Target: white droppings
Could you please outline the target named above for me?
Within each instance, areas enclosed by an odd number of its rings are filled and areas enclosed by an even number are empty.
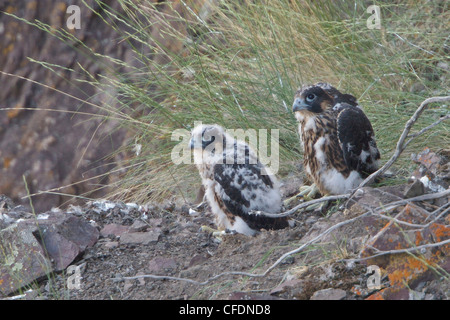
[[[426,176],[423,176],[423,177],[419,179],[425,187],[429,189],[433,192],[436,193],[445,191],[446,189],[440,185],[431,180]]]

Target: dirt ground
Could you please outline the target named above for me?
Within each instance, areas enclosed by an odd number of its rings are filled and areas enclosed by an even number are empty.
[[[82,208],[74,206],[73,214],[82,217],[101,230],[101,235],[95,246],[88,248],[73,264],[80,277],[75,281],[75,271],[58,273],[40,281],[33,291],[26,294],[32,299],[143,300],[232,299],[236,300],[309,299],[313,298],[357,300],[366,298],[375,291],[367,289],[367,265],[360,263],[349,263],[341,260],[356,257],[359,251],[358,240],[352,241],[351,236],[340,246],[341,239],[331,239],[332,246],[328,246],[326,242],[313,245],[300,253],[289,256],[264,277],[251,277],[240,275],[227,275],[202,283],[223,272],[245,272],[255,274],[262,274],[285,253],[297,248],[303,243],[307,235],[334,217],[344,215],[342,204],[334,204],[324,211],[314,211],[298,213],[293,216],[295,226],[284,230],[270,231],[262,230],[255,238],[237,234],[225,235],[218,239],[202,229],[202,225],[214,227],[212,215],[207,207],[194,213],[187,205],[178,206],[172,203],[160,206],[140,206],[129,204],[96,201]],[[439,282],[434,282],[420,293],[422,299],[445,299],[450,289]],[[153,278],[140,277],[132,279],[125,278],[152,274]],[[382,286],[388,286],[385,276],[382,280]],[[156,280],[155,276],[166,276]],[[179,279],[167,279],[172,276]]]
[[[25,299],[104,300],[188,300],[231,299],[236,300],[313,299],[356,300],[376,298],[380,288],[369,288],[368,264],[361,262],[352,262],[361,252],[364,243],[384,226],[386,222],[368,220],[345,226],[321,239],[298,253],[290,255],[264,276],[260,276],[284,254],[297,248],[327,228],[347,219],[359,216],[361,212],[336,201],[322,210],[298,212],[291,216],[295,223],[293,227],[275,231],[263,230],[253,238],[239,234],[228,234],[216,238],[201,226],[215,227],[213,217],[207,205],[199,210],[194,205],[178,204],[171,202],[161,205],[144,205],[117,203],[106,201],[92,201],[81,207],[71,207],[66,212],[86,220],[100,231],[100,237],[94,246],[88,248],[65,270],[45,277],[33,285],[33,290],[25,293]],[[391,299],[448,299],[450,295],[450,285],[447,277],[423,277],[415,279],[405,273],[411,280],[414,287],[402,288]],[[364,207],[370,205],[370,198],[377,203],[388,203],[395,193],[401,193],[401,187],[369,189]],[[284,198],[289,197],[297,192],[300,181],[292,180],[283,187]],[[389,278],[393,279],[392,275],[381,274],[381,289],[390,289]],[[229,274],[215,278],[219,273],[246,272],[257,276]],[[299,203],[296,199],[291,206]]]
[[[328,218],[325,213],[317,211],[298,214],[293,217],[296,221],[295,227],[283,230],[271,231],[262,230],[260,234],[250,237],[238,234],[225,235],[218,238],[202,230],[202,226],[214,227],[212,215],[207,207],[194,213],[188,205],[178,206],[171,203],[161,206],[146,207],[106,202],[94,202],[82,208],[76,207],[74,212],[102,230],[100,238],[94,246],[88,249],[72,265],[77,266],[80,277],[78,284],[67,270],[42,280],[29,298],[42,299],[118,299],[122,300],[141,299],[308,299],[318,290],[328,288],[339,288],[348,292],[355,285],[361,285],[367,279],[365,266],[360,265],[348,267],[343,262],[338,262],[334,252],[321,252],[321,248],[311,248],[297,255],[290,256],[264,277],[249,277],[238,275],[227,275],[204,284],[181,280],[141,278],[129,280],[122,278],[144,275],[168,276],[203,282],[220,273],[234,271],[258,274],[263,272],[285,253],[299,247],[301,239],[315,222]],[[108,235],[105,226],[119,226],[133,227],[138,225],[140,229],[132,229],[141,233],[152,231],[155,237],[150,241],[135,239],[128,240],[115,229]],[[362,298],[347,294],[345,299],[358,299]],[[314,256],[315,266],[311,265],[310,256]]]

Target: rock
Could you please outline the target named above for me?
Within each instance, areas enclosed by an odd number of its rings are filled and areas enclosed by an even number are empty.
[[[153,229],[147,232],[131,232],[122,234],[121,238],[120,239],[120,243],[128,245],[144,245],[155,244],[158,242],[161,235],[161,230],[157,229]]]
[[[104,237],[111,235],[118,237],[119,237],[123,234],[129,231],[130,227],[122,225],[116,224],[108,224],[104,226],[100,232],[100,234]]]
[[[404,288],[386,288],[379,291],[373,294],[366,298],[366,300],[409,300],[409,290],[410,289],[402,287]]]
[[[30,219],[20,222],[29,225],[37,224],[39,228],[39,233],[35,234],[43,244],[47,252],[54,263],[54,270],[58,271],[64,269],[79,255],[88,247],[93,246],[97,241],[99,237],[99,233],[97,229],[81,218],[76,217],[70,214],[49,212],[47,219],[38,220]]]
[[[420,229],[416,227],[410,227],[406,225],[398,225],[393,221],[389,221],[379,232],[366,242],[366,245],[361,252],[361,257],[369,257],[375,254],[374,249],[381,251],[386,251],[409,248],[415,245],[417,246],[429,243],[442,241],[450,237],[450,228],[442,224],[434,223],[427,227]],[[409,204],[404,207],[400,213],[395,216],[396,219],[407,223],[419,225],[427,223],[428,213],[423,209],[413,204]],[[386,260],[390,256],[386,255],[368,260],[367,264],[373,264],[384,267]],[[446,246],[442,246],[442,250],[446,251]]]
[[[437,223],[433,223],[423,228],[411,227],[404,225],[400,225],[391,221],[387,223],[377,234],[367,241],[366,245],[361,252],[360,257],[368,259],[362,262],[371,265],[375,265],[383,269],[383,273],[387,274],[391,286],[372,295],[367,299],[409,299],[410,295],[409,291],[415,289],[419,284],[437,278],[434,272],[435,268],[449,272],[450,270],[450,245],[444,245],[437,247],[412,252],[412,254],[403,253],[399,254],[388,254],[369,258],[379,252],[384,252],[393,250],[413,248],[415,246],[419,246],[443,241],[450,238],[450,228],[446,225]],[[429,214],[423,209],[413,204],[408,204],[395,216],[397,220],[404,221],[412,224],[425,225]]]
[[[153,228],[157,227],[161,227],[161,226],[163,223],[163,219],[161,218],[151,218],[153,219],[149,219],[148,222],[149,226]]]
[[[207,253],[205,254],[198,254],[193,256],[189,263],[188,267],[193,267],[191,266],[199,265],[203,263],[208,260],[211,256],[211,255]]]
[[[177,262],[172,258],[160,257],[156,257],[149,261],[147,268],[148,272],[153,273],[157,273],[164,272],[168,270],[175,269],[177,268]]]
[[[429,148],[425,148],[423,151],[418,154],[413,154],[411,157],[413,161],[423,166],[428,170],[434,174],[438,173],[437,172],[438,167],[441,161],[441,157],[439,157],[436,153],[432,152]]]
[[[45,232],[45,235],[43,235],[45,248],[54,263],[54,269],[57,271],[62,270],[69,266],[82,251],[80,247],[57,232]]]
[[[406,198],[410,198],[422,195],[425,193],[425,188],[423,184],[420,180],[415,180],[411,185],[407,187],[404,193],[404,197]]]
[[[16,223],[0,231],[0,296],[5,296],[18,290],[23,287],[28,285],[33,281],[46,275],[51,271],[51,264],[38,240],[36,239],[35,234],[38,230],[37,226],[29,225],[21,223]]]
[[[337,289],[330,288],[321,290],[315,292],[310,299],[311,300],[343,300],[346,296],[347,295],[345,291],[341,289]]]
[[[424,300],[426,295],[424,292],[417,292],[419,291],[410,290],[409,293],[409,300]]]
[[[131,226],[129,227],[129,231],[132,232],[137,232],[146,231],[146,230],[149,226],[147,223],[141,220],[135,220]]]
[[[32,219],[20,220],[9,227],[0,231],[0,252],[5,253],[0,255],[1,274],[0,287],[0,292],[4,295],[10,294],[53,271],[59,271],[64,269],[72,263],[86,248],[94,245],[98,239],[100,233],[86,221],[72,215],[54,211],[41,215],[41,219]]]
[[[301,290],[302,284],[302,280],[296,279],[293,279],[285,281],[284,282],[280,284],[270,291],[271,296],[272,295],[276,295],[284,292],[287,290],[294,288],[300,288]]]
[[[108,241],[103,244],[105,248],[112,249],[117,248],[119,246],[119,242],[115,241]]]

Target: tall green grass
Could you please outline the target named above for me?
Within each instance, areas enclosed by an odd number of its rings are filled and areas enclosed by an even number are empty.
[[[373,124],[383,160],[389,159],[406,121],[426,97],[449,94],[449,11],[447,1],[306,1],[296,0],[261,1],[241,0],[176,1],[165,5],[165,14],[160,13],[163,6],[149,1],[119,0],[125,14],[116,12],[98,0],[103,9],[101,17],[109,27],[115,29],[134,49],[139,67],[85,50],[96,59],[107,59],[112,65],[109,76],[88,75],[88,81],[108,98],[98,111],[116,119],[135,136],[127,150],[142,145],[141,152],[120,165],[128,169],[115,185],[113,195],[127,200],[144,201],[151,199],[165,199],[174,196],[191,199],[200,180],[193,165],[174,166],[169,153],[178,142],[170,140],[173,130],[183,128],[190,130],[195,121],[220,124],[228,128],[280,129],[280,175],[287,174],[302,157],[291,107],[295,90],[302,84],[325,81],[357,97]],[[411,144],[396,168],[405,173],[410,169],[409,153],[420,151],[426,146],[436,149],[448,146],[450,139],[448,123],[444,123]],[[435,105],[426,111],[416,125],[417,129],[428,125],[449,112],[448,106]],[[368,29],[366,22],[370,15],[365,11],[372,3],[381,7],[381,29]],[[79,41],[71,34],[60,29],[52,33],[71,43]],[[44,29],[49,27],[38,23]],[[167,46],[167,42],[177,45]]]

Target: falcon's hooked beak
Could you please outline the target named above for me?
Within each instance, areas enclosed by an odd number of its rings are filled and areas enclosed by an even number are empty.
[[[215,136],[213,136],[208,140],[202,140],[201,142],[192,137],[189,142],[190,149],[204,149],[210,144],[215,141]]]
[[[189,143],[190,149],[194,149],[195,147],[195,142],[193,138],[191,138]]]
[[[293,112],[304,110],[308,110],[312,107],[310,105],[305,102],[305,100],[300,98],[296,98],[294,101],[293,106]]]

